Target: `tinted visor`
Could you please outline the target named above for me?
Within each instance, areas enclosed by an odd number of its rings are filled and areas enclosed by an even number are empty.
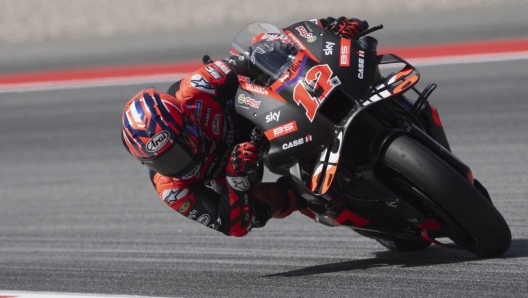
[[[156,172],[163,175],[168,176],[173,176],[179,172],[183,170],[188,166],[193,163],[194,156],[187,150],[184,148],[187,146],[176,141],[169,150],[157,158],[153,160],[146,160],[142,161],[144,164]]]

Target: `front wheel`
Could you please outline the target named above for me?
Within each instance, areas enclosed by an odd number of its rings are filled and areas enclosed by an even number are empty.
[[[430,210],[437,210],[434,215],[442,218],[442,223],[450,226],[451,232],[455,226],[456,232],[448,235],[451,239],[479,257],[498,257],[507,251],[511,243],[511,232],[505,220],[493,205],[465,178],[440,158],[418,142],[402,134],[391,142],[382,153],[381,162],[408,181],[423,198],[425,205],[429,205]],[[462,238],[458,234],[465,234]]]

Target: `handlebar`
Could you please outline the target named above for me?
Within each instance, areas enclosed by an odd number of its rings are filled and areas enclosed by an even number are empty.
[[[383,29],[383,24],[382,24],[375,26],[368,29],[357,34],[353,37],[353,40],[357,40],[361,37],[371,33],[378,30]]]

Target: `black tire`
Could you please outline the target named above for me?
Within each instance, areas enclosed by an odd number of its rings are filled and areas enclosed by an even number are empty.
[[[511,232],[506,222],[502,216],[487,198],[472,185],[460,174],[440,158],[418,142],[405,135],[401,135],[386,145],[380,161],[401,174],[425,194],[431,202],[451,216],[450,222],[456,222],[459,228],[464,231],[473,244],[469,246],[469,251],[480,257],[499,257],[507,251],[511,243]],[[460,244],[460,239],[456,240],[449,237]]]

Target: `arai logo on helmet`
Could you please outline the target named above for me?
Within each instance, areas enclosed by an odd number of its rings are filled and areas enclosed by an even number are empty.
[[[261,101],[257,101],[249,97],[247,97],[243,94],[240,94],[238,97],[238,101],[240,104],[244,104],[254,108],[259,108]]]
[[[156,152],[158,151],[169,141],[170,137],[170,133],[167,131],[161,131],[150,139],[148,143],[146,145],[146,150],[150,152]]]

